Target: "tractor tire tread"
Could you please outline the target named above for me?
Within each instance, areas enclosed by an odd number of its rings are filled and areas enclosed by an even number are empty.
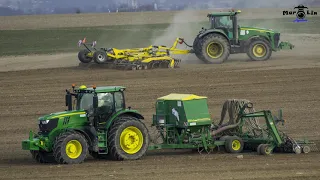
[[[87,154],[88,148],[88,144],[87,140],[81,133],[71,130],[69,130],[58,135],[55,140],[53,147],[53,154],[55,158],[56,161],[60,164],[79,164],[83,162]],[[82,149],[82,153],[79,158],[73,160],[71,159],[67,159],[62,152],[63,147],[62,147],[64,142],[66,141],[64,140],[70,136],[74,136],[79,139],[80,142],[81,140],[84,146]]]
[[[137,118],[129,116],[121,116],[117,118],[119,119],[117,120],[115,120],[110,129],[108,133],[108,146],[110,150],[109,152],[112,160],[121,161],[122,161],[126,159],[132,160],[135,159],[139,159],[144,156],[149,144],[149,135],[148,130],[145,125],[144,123],[143,123]],[[129,121],[134,122],[136,121],[140,123],[145,130],[144,134],[147,136],[144,147],[142,147],[142,153],[139,152],[139,153],[132,155],[129,156],[125,153],[118,149],[122,149],[119,147],[117,147],[116,139],[117,139],[121,132],[118,132],[118,131],[124,123],[131,122]]]
[[[242,139],[240,137],[236,136],[230,136],[226,138],[225,141],[225,148],[228,153],[238,153],[242,152],[244,147],[244,143]],[[236,150],[235,151],[232,147],[232,141],[233,141],[236,140],[240,141],[240,149]]]
[[[84,50],[80,50],[78,53],[78,60],[79,58],[80,62],[85,63],[90,63],[92,60],[92,58],[88,57],[86,57],[86,54],[90,52],[86,49],[82,49]]]
[[[52,152],[39,151],[35,150],[31,150],[32,158],[35,160],[39,163],[54,163],[55,161],[54,156],[53,158]]]
[[[223,35],[212,33],[211,33],[207,35],[201,38],[202,39],[198,42],[198,46],[200,54],[201,54],[200,57],[203,57],[203,61],[208,64],[220,64],[227,60],[230,55],[231,48],[230,47],[229,42]],[[210,60],[211,58],[203,51],[206,51],[206,43],[210,42],[213,39],[218,40],[223,44],[224,48],[224,52],[220,58],[214,59],[219,61],[216,62],[211,62]]]
[[[103,50],[99,50],[95,52],[94,51],[93,58],[94,62],[98,64],[104,64],[107,60],[108,62],[108,57],[106,53],[107,52],[101,51]],[[98,56],[99,54],[103,54],[103,55],[105,59],[103,62],[102,62],[98,60]]]
[[[262,38],[258,37],[251,39],[248,45],[246,46],[248,47],[247,50],[246,54],[247,54],[249,58],[253,61],[265,61],[269,59],[270,59],[270,58],[272,54],[272,49],[270,43],[266,40]],[[266,47],[267,53],[266,51],[266,56],[262,58],[255,57],[252,51],[254,49],[252,49],[254,45],[255,44],[257,43],[261,43],[265,45]]]

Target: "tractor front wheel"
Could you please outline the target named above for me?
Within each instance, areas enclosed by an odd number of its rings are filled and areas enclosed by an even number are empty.
[[[213,33],[214,34],[209,34],[202,38],[196,48],[200,48],[198,50],[200,53],[200,57],[203,57],[202,60],[207,63],[210,64],[218,64],[222,63],[226,60],[227,60],[230,54],[230,46],[228,41],[224,36],[219,34]]]
[[[149,144],[149,136],[148,131],[145,125],[138,119],[134,117],[118,117],[114,122],[109,131],[108,136],[108,144],[110,155],[113,160],[135,160],[141,158],[146,152],[148,148]]]
[[[56,161],[61,164],[79,164],[83,162],[86,157],[88,150],[88,145],[86,140],[84,136],[81,134],[77,132],[73,131],[67,131],[67,132],[60,134],[56,139],[53,146],[53,154],[55,158]]]
[[[51,151],[51,153],[43,151],[31,150],[30,153],[32,154],[33,160],[34,158],[37,162],[42,163],[54,163],[55,161],[55,159],[52,153]]]
[[[92,58],[88,57],[87,58],[87,54],[90,52],[86,49],[82,49],[84,50],[79,51],[78,55],[78,59],[83,63],[88,63],[92,61]]]
[[[256,61],[263,61],[267,60],[271,57],[272,51],[270,46],[268,42],[267,41],[260,38],[258,39],[252,40],[248,47],[247,54],[251,60]]]
[[[230,137],[226,137],[225,142],[225,148],[228,153],[238,153],[242,152],[242,151],[244,147],[244,143],[242,139],[236,136],[228,136]]]

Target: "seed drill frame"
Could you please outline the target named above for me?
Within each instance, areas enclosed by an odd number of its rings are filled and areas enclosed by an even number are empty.
[[[212,120],[208,111],[207,98],[203,96],[198,96],[190,94],[170,94],[158,99],[156,105],[156,113],[153,117],[153,122],[152,126],[155,126],[159,133],[158,134],[163,143],[153,145],[148,149],[173,149],[186,148],[202,150],[209,152],[218,146],[222,146],[230,153],[239,153],[245,150],[254,150],[261,154],[267,155],[274,151],[283,152],[307,153],[310,152],[310,146],[314,147],[315,144],[307,141],[295,141],[284,133],[278,130],[277,125],[279,122],[284,123],[282,116],[282,111],[280,111],[280,116],[273,118],[270,110],[254,111],[248,113],[244,112],[249,109],[253,110],[253,104],[250,102],[245,102],[237,100],[233,100],[234,103],[231,108],[238,110],[234,117],[233,122],[222,125],[221,121],[219,125],[215,125]],[[264,129],[258,126],[249,128],[248,121],[252,122],[259,118],[265,126]],[[226,104],[231,102],[226,101]]]

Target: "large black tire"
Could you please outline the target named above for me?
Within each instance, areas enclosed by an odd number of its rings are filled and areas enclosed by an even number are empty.
[[[52,163],[56,162],[52,152],[48,152],[42,151],[31,150],[30,153],[32,154],[33,160],[34,158],[37,162],[42,163]]]
[[[247,54],[251,60],[256,61],[263,61],[267,60],[271,57],[272,53],[272,50],[269,42],[261,38],[255,38],[251,40],[247,50]]]
[[[120,161],[125,160],[134,160],[139,159],[143,156],[144,156],[148,148],[150,141],[148,130],[144,124],[138,119],[134,117],[130,117],[124,116],[123,117],[119,117],[115,120],[108,133],[108,140],[109,154],[111,159],[114,160]],[[124,139],[122,139],[126,136],[126,137],[135,138],[137,137],[139,139],[130,139],[132,142],[133,140],[138,141],[138,145],[136,145],[136,149],[134,150],[129,154],[128,151],[130,150],[125,150],[124,145]],[[127,129],[128,130],[127,134],[122,134],[123,132],[126,133]],[[123,136],[121,139],[121,135],[123,135]],[[130,136],[132,135],[136,137],[134,137]]]
[[[102,64],[106,62],[107,60],[108,62],[108,58],[106,52],[104,51],[99,50],[99,51],[94,52],[93,57],[94,62],[98,64]]]
[[[78,164],[82,163],[85,159],[88,151],[88,144],[86,138],[81,134],[77,132],[73,131],[66,131],[68,132],[61,133],[56,139],[53,146],[53,154],[55,158],[56,161],[61,164]],[[75,147],[76,149],[75,154],[71,155],[73,152]],[[67,148],[70,153],[69,155],[67,154],[66,150]]]
[[[203,61],[204,61],[204,57],[202,56],[200,44],[201,38],[200,39],[197,35],[196,38],[194,40],[193,45],[193,49],[195,54],[197,58]]]
[[[238,153],[242,152],[244,147],[244,143],[242,139],[236,136],[230,136],[226,138],[225,144],[225,148],[228,153]]]
[[[87,58],[87,54],[90,52],[86,49],[82,49],[84,50],[79,51],[78,55],[78,59],[83,63],[88,63],[92,61],[92,58],[88,57]]]
[[[200,39],[200,40],[199,44],[198,42],[198,46],[200,53],[200,58],[201,56],[203,57],[201,60],[208,64],[220,64],[227,60],[230,54],[230,45],[228,40],[222,35],[215,33],[211,33]],[[214,54],[216,49],[218,54]]]

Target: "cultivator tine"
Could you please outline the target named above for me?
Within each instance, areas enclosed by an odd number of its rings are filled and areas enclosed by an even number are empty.
[[[309,145],[311,152],[320,152],[320,151],[316,144],[311,144],[313,145]]]
[[[174,59],[174,68],[179,68],[180,66],[181,60],[179,59]]]

